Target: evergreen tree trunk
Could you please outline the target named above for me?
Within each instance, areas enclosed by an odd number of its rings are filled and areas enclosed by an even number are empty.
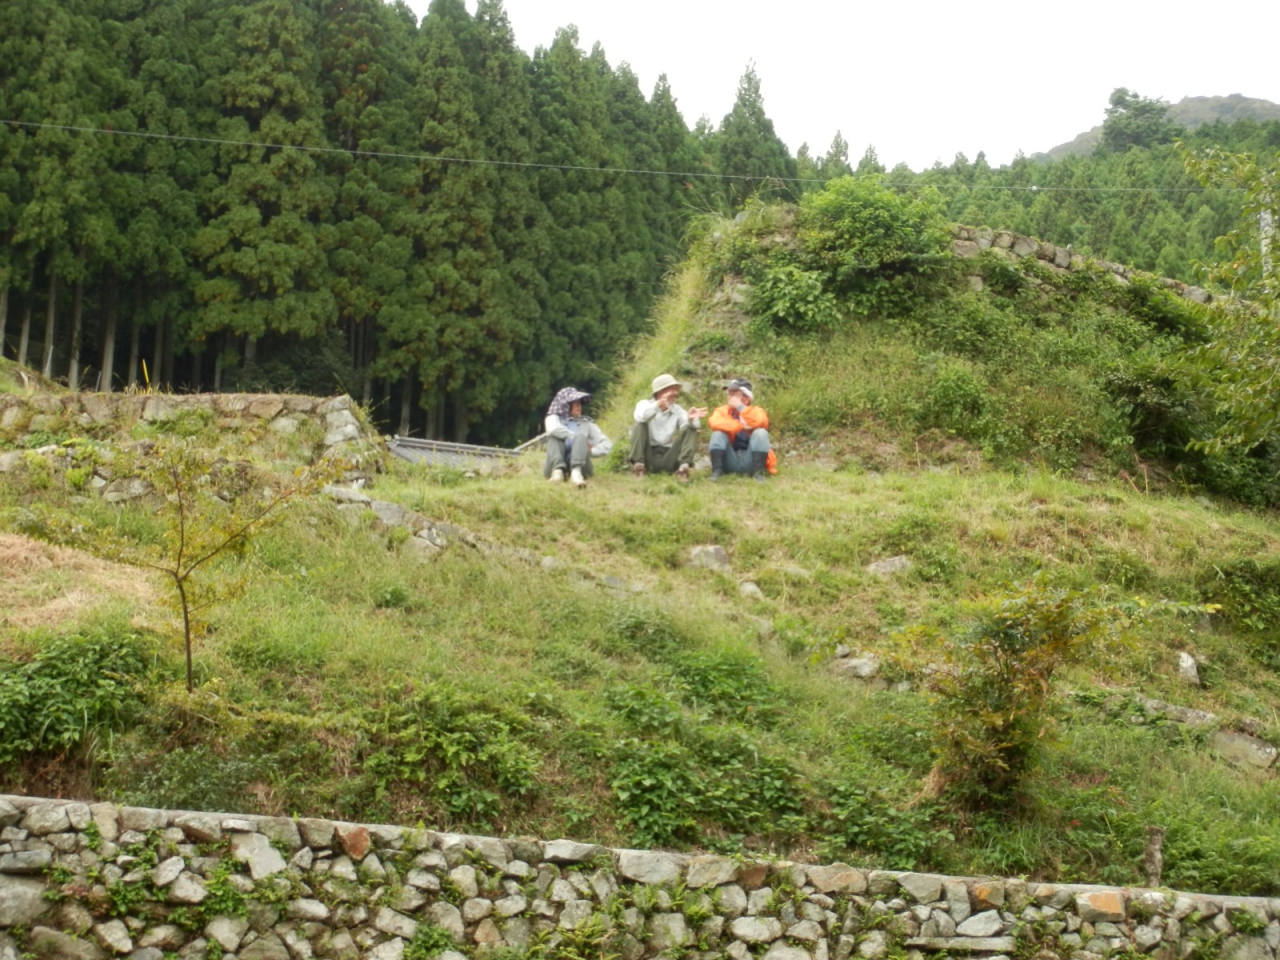
[[[433,398],[427,413],[427,436],[431,439],[443,439],[443,419],[444,396],[440,389],[436,388],[433,393]]]
[[[152,352],[152,361],[147,372],[147,381],[149,386],[153,386],[159,389],[163,381],[162,374],[162,368],[164,353],[165,323],[163,317],[155,326],[154,338]]]
[[[108,393],[113,392],[115,344],[117,333],[117,317],[115,307],[116,281],[114,274],[108,277],[102,293],[103,346],[101,357],[101,371],[99,379],[99,391]]]
[[[411,425],[413,379],[411,373],[405,376],[401,400],[400,421],[398,433],[403,436],[410,435]]]
[[[4,352],[4,346],[7,329],[8,308],[9,296],[9,289],[7,285],[0,289],[0,358],[3,358]]]
[[[127,386],[136,387],[138,380],[137,376],[140,356],[140,316],[141,294],[141,276],[135,276],[134,285],[132,317],[131,322],[130,349],[127,378]]]
[[[72,326],[69,363],[68,370],[68,385],[70,390],[74,392],[78,391],[80,387],[80,361],[79,357],[82,346],[82,323],[84,282],[82,278],[76,281],[73,297]]]
[[[461,394],[455,394],[454,401],[454,441],[460,443],[466,443],[468,430],[468,406]]]
[[[172,390],[176,382],[175,367],[175,354],[174,345],[175,323],[172,317],[166,317],[162,323],[164,334],[164,347],[161,357],[163,368],[162,382],[166,385],[167,389]]]
[[[53,364],[53,350],[59,278],[51,263],[43,349],[42,374],[47,378],[52,378]]]
[[[28,366],[28,359],[30,336],[30,328],[33,309],[34,295],[34,280],[35,270],[34,264],[29,271],[22,323],[20,333],[18,356],[18,363],[23,366]]]
[[[249,334],[246,338],[244,350],[244,358],[246,366],[256,362],[257,342],[257,338]]]
[[[231,335],[229,331],[223,331],[220,338],[220,344],[215,354],[213,380],[213,391],[219,394],[222,390],[223,368],[224,356],[231,346],[230,339]]]

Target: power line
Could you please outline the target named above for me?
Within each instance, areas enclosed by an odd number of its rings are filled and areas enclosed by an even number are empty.
[[[776,180],[801,183],[823,183],[821,179],[810,179],[737,175],[706,172],[684,172],[629,168],[513,161],[367,150],[350,150],[342,148],[268,143],[134,131],[114,130],[90,127],[19,121],[0,118],[0,123],[23,127],[187,142],[266,149],[291,150],[310,153],[483,165],[636,175],[745,180]]]
[[[422,154],[271,143],[91,127],[16,120],[0,118],[0,122],[9,126],[70,132],[273,150],[291,150],[305,153],[494,166],[500,167],[618,174],[747,181],[770,181],[801,184],[821,184],[828,181],[816,178],[738,175],[702,171],[690,172],[501,160]],[[892,188],[919,189],[979,190],[1042,193],[1175,193],[1242,192],[1242,188],[1226,187],[1086,187],[1004,184],[922,183],[900,184],[890,183]],[[924,176],[927,172],[912,176]]]

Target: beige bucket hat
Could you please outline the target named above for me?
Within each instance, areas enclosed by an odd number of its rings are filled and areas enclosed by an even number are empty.
[[[672,386],[681,387],[680,382],[670,375],[664,373],[655,378],[651,384],[651,394],[655,396],[662,391]]]

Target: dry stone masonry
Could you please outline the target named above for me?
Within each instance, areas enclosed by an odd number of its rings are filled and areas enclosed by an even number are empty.
[[[864,870],[841,864],[818,866],[608,848],[566,840],[502,839],[320,820],[170,811],[0,795],[0,958],[235,960],[399,960],[538,957],[581,957],[804,960],[964,957],[1094,960],[1119,954],[1169,960],[1216,957],[1228,960],[1275,960],[1280,943],[1280,900]]]
[[[1136,277],[1147,277],[1179,296],[1197,303],[1209,303],[1213,296],[1202,288],[1169,278],[1158,277],[1120,264],[1079,256],[1069,247],[1062,247],[1005,230],[957,225],[952,230],[952,253],[961,259],[978,258],[985,250],[1010,259],[1033,258],[1040,261],[1052,271],[1060,274],[1082,270],[1091,267],[1108,275],[1117,283],[1126,284]],[[971,277],[970,282],[981,289],[981,278]]]
[[[40,393],[31,395],[0,394],[0,434],[15,440],[20,447],[30,447],[42,434],[55,435],[65,433],[95,436],[128,431],[138,423],[160,424],[187,416],[207,417],[220,428],[233,430],[259,426],[281,436],[291,436],[309,428],[324,456],[358,456],[378,439],[361,421],[355,403],[346,395],[324,398],[296,395],[254,394],[162,394]],[[13,468],[21,462],[22,451],[0,452],[0,473]],[[45,448],[51,452],[61,451],[57,443]]]

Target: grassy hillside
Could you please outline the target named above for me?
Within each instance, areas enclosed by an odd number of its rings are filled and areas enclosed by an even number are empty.
[[[1280,742],[1280,545],[1272,513],[1207,494],[1214,467],[1138,455],[1128,438],[1145,413],[1126,387],[1195,321],[1156,290],[1046,274],[996,258],[937,267],[891,285],[846,288],[806,331],[762,301],[779,252],[798,248],[793,211],[773,210],[707,228],[621,382],[598,405],[604,428],[617,438],[650,377],[666,369],[692,381],[693,402],[716,401],[723,378],[753,375],[781,446],[780,476],[770,482],[645,479],[604,471],[584,492],[543,482],[536,454],[504,474],[477,478],[396,463],[366,492],[474,534],[483,548],[455,544],[426,562],[403,531],[317,496],[215,568],[218,576],[247,578],[249,592],[211,607],[195,653],[199,687],[187,695],[164,582],[133,570],[146,591],[103,585],[57,619],[23,615],[67,585],[30,563],[4,626],[0,724],[21,733],[0,756],[0,790],[54,791],[164,806],[270,811],[636,844],[757,852],[924,869],[1136,884],[1148,825],[1166,826],[1164,883],[1177,888],[1280,894],[1280,814],[1274,801],[1276,771],[1233,765],[1209,747],[1209,732],[1144,710],[1142,696],[1215,713],[1218,725]],[[1224,604],[1222,615],[1155,619],[1058,675],[1036,762],[1004,807],[968,804],[930,788],[940,738],[923,691],[938,650],[906,648],[900,630],[927,624],[951,645],[985,602],[1038,575],[1043,589],[1094,590],[1101,601],[1135,597]],[[82,495],[61,473],[25,466],[0,475],[0,525],[16,553],[42,539],[101,553],[106,542],[155,542],[165,530],[155,501],[116,506]],[[884,658],[875,683],[844,679],[832,657],[839,647]],[[692,566],[691,547],[724,546],[728,570]],[[1199,659],[1202,686],[1178,678],[1178,653]],[[866,567],[899,555],[911,566],[883,576]],[[220,435],[208,424],[195,442],[216,447]]]

